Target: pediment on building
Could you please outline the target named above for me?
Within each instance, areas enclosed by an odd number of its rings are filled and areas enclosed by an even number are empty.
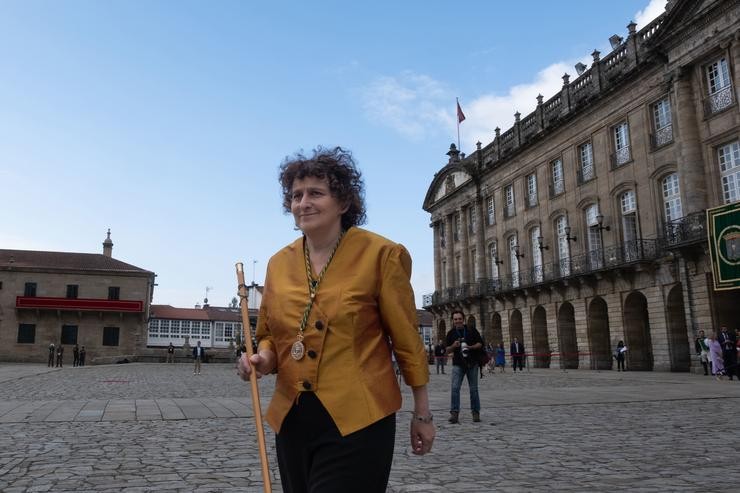
[[[650,38],[649,43],[656,45],[661,43],[667,38],[674,38],[678,30],[685,26],[693,26],[698,18],[703,16],[708,11],[719,7],[723,9],[732,7],[736,0],[670,0],[667,5],[665,15],[658,28]]]
[[[423,205],[423,209],[429,212],[432,207],[438,202],[443,199],[454,194],[458,190],[466,184],[472,181],[472,176],[459,165],[448,165],[436,174],[426,194]]]

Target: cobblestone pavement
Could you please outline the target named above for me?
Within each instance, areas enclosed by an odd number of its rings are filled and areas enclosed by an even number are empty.
[[[718,382],[707,376],[674,373],[535,370],[530,372],[487,375],[480,381],[483,423],[471,423],[467,385],[463,384],[461,424],[448,425],[449,375],[432,375],[429,392],[439,431],[433,453],[421,458],[410,453],[407,434],[411,392],[404,388],[404,411],[399,413],[399,426],[389,492],[558,491],[736,491],[740,480],[740,438],[736,418],[740,405],[740,381]],[[263,491],[248,384],[238,380],[231,365],[203,365],[203,375],[193,375],[190,364],[133,364],[54,369],[38,365],[0,364],[0,491],[129,491]],[[266,429],[274,491],[281,491],[270,428]],[[263,407],[269,400],[273,384],[271,376],[260,381]]]

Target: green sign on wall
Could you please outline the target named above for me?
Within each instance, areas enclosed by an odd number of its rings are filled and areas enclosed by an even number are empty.
[[[715,290],[727,290],[740,288],[740,202],[733,203],[707,210],[708,237],[712,264]]]

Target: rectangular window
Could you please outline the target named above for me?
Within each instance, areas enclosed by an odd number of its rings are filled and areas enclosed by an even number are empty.
[[[159,328],[160,332],[160,337],[163,338],[169,338],[170,336],[170,321],[168,320],[160,320],[160,324]]]
[[[705,115],[711,115],[732,106],[734,100],[729,69],[726,57],[723,57],[705,67],[706,72],[708,96],[705,100]]]
[[[73,299],[79,298],[78,297],[78,285],[67,285],[66,288],[66,298]]]
[[[77,344],[78,326],[74,325],[63,325],[61,333],[61,344],[66,345],[72,345]]]
[[[506,217],[513,217],[515,214],[515,201],[514,194],[513,185],[509,185],[505,187],[505,213]]]
[[[473,203],[468,209],[468,215],[469,233],[473,234],[476,230],[477,224],[477,217],[475,205]]]
[[[487,197],[486,201],[487,209],[487,225],[491,225],[495,224],[495,207],[494,198],[492,195]]]
[[[673,141],[672,124],[671,110],[669,98],[665,97],[653,105],[652,108],[654,131],[655,132],[651,137],[651,142],[654,149],[672,142]]]
[[[613,128],[614,142],[615,149],[614,162],[615,166],[620,166],[630,161],[631,157],[629,139],[629,131],[627,122],[625,121],[617,125]]]
[[[455,242],[459,241],[460,237],[460,215],[459,213],[455,213],[453,220],[454,231],[453,232],[453,238]]]
[[[120,287],[116,287],[112,286],[108,288],[108,299],[111,300],[119,300],[120,298]]]
[[[149,329],[148,327],[149,334],[149,338],[158,338],[159,336],[159,320],[155,319],[151,319],[149,323]]]
[[[536,174],[532,173],[526,177],[527,187],[527,203],[528,207],[533,207],[537,205],[537,185]]]
[[[593,157],[592,143],[588,142],[578,146],[579,161],[580,179],[581,183],[591,180],[594,176]]]
[[[740,200],[740,141],[736,141],[718,148],[718,158],[721,175],[723,197],[726,204]]]
[[[489,251],[490,261],[491,267],[491,274],[493,279],[499,279],[499,260],[497,252],[497,242],[490,243]]]
[[[35,334],[36,324],[19,324],[17,339],[17,343],[22,344],[31,344],[35,343]]]
[[[730,86],[730,81],[728,65],[725,56],[706,66],[707,79],[709,94],[712,95],[717,93]]]
[[[180,321],[178,320],[171,320],[170,323],[170,333],[173,338],[180,338]]]
[[[27,297],[36,297],[37,285],[36,283],[30,282],[26,282],[24,288],[24,296]]]
[[[120,327],[104,327],[103,332],[103,337],[102,346],[119,346],[119,341]]]
[[[672,173],[663,179],[662,185],[663,191],[664,209],[666,221],[669,222],[679,219],[683,216],[680,195],[678,176],[676,173]]]
[[[191,321],[181,321],[181,337],[185,339],[185,336],[190,336],[191,332]]]
[[[471,262],[470,271],[472,274],[471,278],[472,277],[477,281],[479,277],[477,274],[477,250],[472,248],[470,258]]]
[[[564,188],[564,180],[562,160],[561,159],[557,159],[551,162],[552,180],[552,195],[555,196],[561,194],[565,191]]]

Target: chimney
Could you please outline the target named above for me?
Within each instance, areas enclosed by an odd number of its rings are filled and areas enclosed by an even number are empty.
[[[104,256],[112,258],[112,253],[113,243],[110,237],[110,229],[108,229],[107,233],[107,237],[106,239],[103,243],[103,254]]]

